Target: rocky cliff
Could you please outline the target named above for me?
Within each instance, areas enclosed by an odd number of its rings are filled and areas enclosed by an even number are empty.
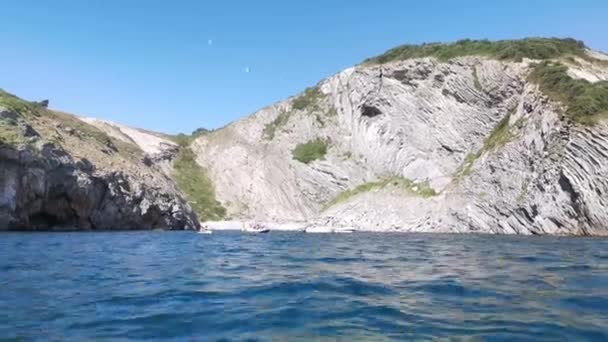
[[[30,103],[0,91],[0,229],[185,229],[198,227],[198,219],[219,220],[226,218],[282,223],[293,222],[314,226],[379,231],[461,232],[527,234],[607,235],[608,143],[608,56],[588,49],[582,42],[570,39],[539,39],[497,42],[464,40],[456,43],[398,47],[330,77],[301,93],[215,131],[198,130],[191,136],[171,137],[96,119],[80,118],[47,109],[48,102]]]
[[[76,230],[153,229],[190,229],[199,227],[198,220],[167,173],[167,163],[177,151],[177,145],[141,131],[115,126],[105,122],[88,120],[93,123],[108,126],[105,131],[71,115],[49,110],[44,103],[30,103],[4,92],[0,92],[0,230]]]
[[[270,106],[250,116],[196,139],[191,147],[214,183],[218,198],[228,209],[228,215],[244,220],[303,221],[314,225],[385,231],[460,232],[597,235],[608,234],[608,212],[606,196],[608,189],[608,125],[603,119],[608,112],[608,59],[605,55],[590,51],[581,43],[570,39],[533,39],[521,41],[486,42],[464,41],[453,44],[436,44],[400,47],[328,78],[300,95]]]

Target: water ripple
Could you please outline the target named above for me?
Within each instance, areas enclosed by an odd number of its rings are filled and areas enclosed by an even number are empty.
[[[601,239],[459,235],[393,234],[310,235],[294,233],[273,233],[263,236],[223,233],[208,236],[188,233],[135,232],[116,233],[1,234],[0,242],[0,340],[168,340],[172,341],[311,340],[401,340],[442,338],[509,340],[608,340],[608,240]]]

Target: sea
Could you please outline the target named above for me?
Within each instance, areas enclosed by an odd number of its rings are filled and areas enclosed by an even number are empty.
[[[222,232],[206,235],[189,232],[149,232],[0,233],[0,341],[400,341],[404,340],[577,341],[608,341],[608,238],[427,234],[309,234],[294,232],[273,232],[266,234]]]

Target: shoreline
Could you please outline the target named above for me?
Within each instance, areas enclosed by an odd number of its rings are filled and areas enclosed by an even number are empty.
[[[369,229],[359,226],[343,226],[321,225],[315,225],[309,222],[284,222],[280,223],[274,222],[255,222],[266,226],[270,231],[289,232],[300,232],[312,234],[320,234],[363,233],[376,233],[380,234],[384,233],[403,234],[444,234],[467,235],[514,236],[539,237],[564,237],[587,238],[608,238],[608,235],[587,235],[565,234],[499,234],[490,232],[486,232],[431,230],[423,231],[415,230],[397,229],[393,228],[389,229]],[[213,231],[243,231],[244,227],[253,223],[252,221],[230,220],[224,221],[216,221],[200,222],[202,228],[204,226]]]
[[[247,226],[249,226],[253,223],[250,221],[229,220],[225,221],[216,221],[200,222],[201,227],[207,226],[210,230],[225,231],[241,231]],[[310,224],[302,222],[273,223],[265,222],[257,222],[269,228],[272,231],[302,231]]]
[[[371,229],[360,226],[316,225],[310,222],[265,222],[255,221],[255,223],[261,224],[266,227],[271,231],[282,232],[299,232],[311,234],[332,234],[355,233],[398,234],[444,234],[469,235],[523,236],[532,237],[564,237],[587,238],[608,238],[608,234],[592,235],[562,234],[516,234],[518,233],[501,234],[489,232],[456,231],[444,230],[416,230],[398,229],[394,227],[387,229]],[[121,229],[99,230],[83,230],[72,227],[68,228],[63,228],[31,230],[0,230],[1,233],[84,233],[143,232],[196,232],[196,229]],[[233,220],[227,220],[223,221],[214,221],[200,222],[201,227],[205,226],[212,231],[233,231],[238,232],[243,231],[245,226],[250,226],[254,223],[253,221]]]

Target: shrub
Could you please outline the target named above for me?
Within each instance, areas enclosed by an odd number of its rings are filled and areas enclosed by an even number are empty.
[[[182,133],[181,133],[174,135],[167,135],[165,136],[176,143],[181,147],[185,147],[189,146],[192,142],[192,141],[201,136],[210,132],[208,129],[202,128],[198,128],[195,130],[189,135]]]
[[[313,110],[318,109],[318,102],[323,95],[318,86],[308,88],[300,95],[295,99],[293,101],[292,105],[293,109],[298,110],[302,110],[306,109]]]
[[[288,112],[281,112],[274,120],[269,123],[265,125],[263,132],[264,137],[268,140],[271,140],[275,137],[277,130],[286,125],[292,113]]]
[[[498,122],[488,137],[484,141],[484,146],[483,151],[489,151],[494,150],[503,146],[507,143],[512,139],[512,135],[510,131],[509,120],[510,122],[510,113]]]
[[[292,101],[292,110],[305,110],[311,112],[319,110],[319,102],[324,95],[317,86],[308,88],[301,94]],[[266,124],[263,131],[263,137],[268,140],[273,140],[277,132],[277,131],[287,124],[294,111],[283,111],[272,121]],[[315,119],[320,126],[324,127],[326,123],[322,113],[315,113]],[[336,109],[332,106],[325,114],[328,118],[337,115]]]
[[[447,60],[457,57],[476,55],[486,56],[504,60],[511,60],[520,61],[524,58],[537,59],[548,59],[571,55],[584,56],[585,46],[584,42],[569,38],[562,39],[558,38],[529,38],[520,40],[503,40],[499,41],[479,40],[461,40],[454,43],[434,43],[418,45],[405,45],[394,48],[379,56],[367,59],[363,63],[379,64],[414,58],[435,57],[441,60]]]
[[[535,66],[530,76],[530,80],[539,84],[540,89],[553,100],[563,103],[566,107],[566,114],[574,120],[583,124],[593,124],[600,118],[608,115],[608,81],[592,83],[583,79],[574,79],[568,75],[568,67],[559,63],[545,61]]]
[[[292,152],[293,158],[303,163],[307,164],[315,160],[323,158],[327,152],[327,142],[322,139],[318,138],[303,144],[298,144]]]
[[[181,148],[175,160],[174,167],[173,176],[179,188],[185,195],[191,206],[198,216],[200,220],[220,220],[224,218],[226,214],[226,209],[216,199],[215,190],[211,181],[208,177],[205,170],[196,163],[194,154],[190,148],[186,146]]]
[[[3,120],[0,119],[0,146],[5,145],[15,145],[19,143],[22,139],[21,135],[18,131],[18,128],[14,125],[7,123]]]
[[[509,123],[511,115],[516,111],[516,106],[502,119],[499,121],[484,141],[483,147],[478,151],[474,153],[467,153],[463,162],[454,176],[454,180],[457,182],[464,176],[469,176],[476,161],[480,157],[486,152],[496,150],[505,145],[513,138],[510,128]]]

